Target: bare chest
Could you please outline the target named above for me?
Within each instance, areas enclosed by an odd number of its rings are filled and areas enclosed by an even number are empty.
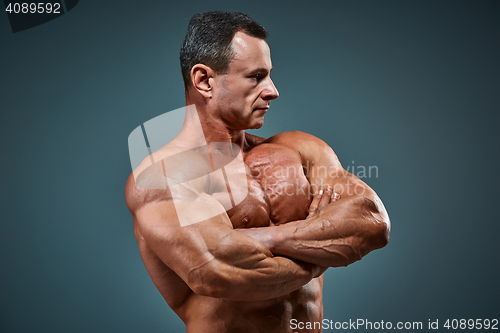
[[[243,201],[227,212],[235,228],[259,227],[263,226],[276,225],[296,220],[304,219],[307,215],[307,209],[310,202],[310,186],[303,169],[299,154],[286,147],[275,144],[263,144],[254,148],[244,156],[244,160],[247,170],[247,179],[248,193]]]

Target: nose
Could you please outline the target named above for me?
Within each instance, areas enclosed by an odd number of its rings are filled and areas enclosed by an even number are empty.
[[[273,100],[279,97],[279,93],[270,77],[268,79],[268,83],[264,90],[262,92],[261,97],[265,100]]]

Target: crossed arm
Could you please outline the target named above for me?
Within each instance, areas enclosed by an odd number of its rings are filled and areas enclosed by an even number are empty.
[[[148,246],[162,262],[175,272],[196,294],[239,301],[260,301],[274,298],[291,293],[323,273],[323,269],[313,264],[273,255],[262,243],[246,235],[235,231],[226,213],[216,214],[221,208],[218,201],[195,186],[186,189],[190,194],[174,204],[172,196],[164,190],[146,190],[136,186],[132,175],[127,183],[126,194],[127,203],[139,230],[136,236],[142,237]],[[176,210],[190,210],[194,215],[198,209],[202,211],[209,216],[212,209],[215,216],[202,222],[181,226],[177,217]]]
[[[226,213],[218,214],[202,222],[181,226],[176,214],[176,209],[192,210],[195,215],[197,210],[220,212],[220,203],[207,193],[204,186],[189,185],[185,190],[186,195],[175,203],[169,190],[148,190],[139,188],[131,175],[126,188],[127,204],[148,247],[197,294],[240,301],[254,301],[265,300],[289,294],[323,273],[325,267],[345,266],[359,259],[372,250],[384,246],[388,240],[389,220],[381,202],[376,195],[368,186],[352,175],[342,173],[345,178],[331,173],[321,174],[320,169],[323,165],[338,171],[343,170],[334,153],[324,142],[304,133],[285,133],[270,139],[296,149],[301,156],[304,165],[310,163],[308,177],[311,185],[317,189],[324,187],[323,195],[317,194],[312,202],[309,216],[306,220],[287,223],[276,227],[234,230]],[[348,186],[349,181],[367,190],[361,195],[341,191],[341,186]],[[331,201],[333,191],[341,194],[341,200]],[[292,140],[287,135],[291,135],[296,139]]]
[[[300,154],[303,165],[307,167],[307,175],[312,187],[325,191],[321,197],[316,196],[312,203],[308,219],[265,228],[241,229],[237,230],[258,240],[271,250],[273,254],[287,257],[326,267],[346,266],[360,259],[371,251],[385,246],[389,240],[390,228],[390,220],[382,202],[373,190],[358,178],[342,168],[338,159],[331,148],[321,140],[311,135],[301,132],[289,132],[279,134],[269,139],[270,142],[282,144],[290,147]],[[341,200],[333,200],[333,193],[340,194]]]

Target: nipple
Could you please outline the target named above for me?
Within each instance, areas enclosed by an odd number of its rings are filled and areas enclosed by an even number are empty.
[[[240,221],[244,224],[247,224],[248,223],[248,219],[249,218],[245,217]]]

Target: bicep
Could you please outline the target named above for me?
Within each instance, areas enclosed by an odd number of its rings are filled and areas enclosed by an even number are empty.
[[[161,260],[187,282],[189,271],[194,267],[205,265],[214,258],[213,251],[220,240],[226,238],[233,230],[227,214],[219,212],[218,202],[202,197],[195,200],[185,200],[176,204],[172,199],[149,203],[136,212],[136,222],[147,244]],[[179,214],[190,215],[190,224],[179,220]],[[209,219],[196,220],[209,213],[214,214]]]

